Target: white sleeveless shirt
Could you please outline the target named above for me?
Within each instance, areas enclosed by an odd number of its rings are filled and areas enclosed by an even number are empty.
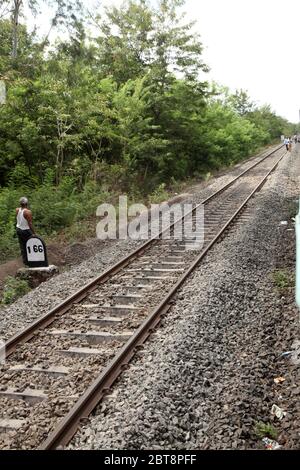
[[[30,228],[27,220],[25,219],[24,214],[24,209],[19,208],[19,210],[17,216],[17,228],[21,229],[22,230],[29,230]]]

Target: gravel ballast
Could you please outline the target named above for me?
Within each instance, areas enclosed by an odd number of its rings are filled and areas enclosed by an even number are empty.
[[[293,353],[289,358],[280,357],[283,352],[296,349],[299,336],[299,316],[293,302],[293,282],[285,289],[276,285],[274,274],[277,269],[287,269],[287,276],[292,276],[294,265],[294,233],[290,210],[298,193],[298,184],[300,173],[300,153],[298,148],[285,158],[263,188],[249,204],[243,215],[243,222],[234,228],[222,242],[217,245],[177,295],[176,301],[158,329],[116,384],[111,395],[96,409],[96,414],[75,436],[68,448],[75,449],[232,449],[263,448],[262,437],[254,430],[257,422],[269,423],[277,433],[277,439],[282,448],[291,449],[299,448],[299,367]],[[282,421],[271,415],[271,409],[274,404],[288,412]],[[286,380],[281,385],[274,382],[278,376]],[[281,225],[282,220],[287,220],[289,225]]]

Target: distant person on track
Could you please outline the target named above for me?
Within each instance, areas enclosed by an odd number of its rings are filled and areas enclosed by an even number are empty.
[[[286,138],[284,140],[284,144],[286,147],[287,152],[289,150],[289,146],[290,142],[289,143],[289,138],[284,137]]]
[[[291,151],[292,149],[292,139],[290,136],[289,141],[289,146],[288,150]]]
[[[19,240],[20,248],[24,265],[27,265],[26,244],[28,240],[34,233],[34,229],[32,223],[32,212],[28,208],[28,200],[25,196],[20,199],[20,207],[16,209],[16,216],[17,220],[16,229],[17,235]]]

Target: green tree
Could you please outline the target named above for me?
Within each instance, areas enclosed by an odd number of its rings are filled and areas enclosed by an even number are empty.
[[[255,110],[255,105],[245,90],[239,89],[241,90],[236,90],[235,94],[230,95],[228,101],[229,103],[238,114],[242,116],[247,116],[247,115]]]
[[[281,117],[276,115],[276,113],[272,111],[270,105],[265,105],[249,113],[248,118],[252,122],[258,127],[262,128],[267,134],[265,141],[266,144],[270,140],[278,139],[282,135],[292,135],[294,132],[294,126],[285,119]]]
[[[16,61],[19,50],[20,18],[22,17],[25,4],[31,10],[33,14],[37,14],[41,9],[43,3],[53,7],[54,11],[54,15],[50,21],[51,26],[49,31],[41,44],[46,45],[51,29],[58,25],[70,25],[78,21],[77,16],[82,10],[82,2],[79,0],[2,0],[3,2],[2,17],[10,15],[12,27],[12,37],[11,56]]]
[[[11,21],[6,19],[0,19],[0,74],[6,78],[8,82],[18,75],[20,75],[32,78],[40,72],[40,66],[43,60],[39,48],[39,44],[36,39],[35,32],[29,34],[25,25],[18,25],[18,59],[17,63],[12,59],[11,52],[11,43],[12,29],[13,29]]]
[[[153,22],[153,13],[150,8],[144,0],[130,0],[123,3],[120,8],[114,6],[106,8],[106,14],[104,19],[98,17],[99,27],[101,34],[97,39],[99,64],[105,76],[111,75],[117,83],[125,83],[127,80],[136,78],[143,75],[150,64],[152,59],[151,54],[154,42],[152,37],[154,25]]]
[[[164,88],[174,72],[183,74],[189,80],[197,78],[199,71],[206,71],[207,67],[203,63],[201,59],[202,47],[199,37],[193,30],[193,23],[184,23],[184,16],[178,13],[178,8],[184,5],[184,0],[159,0],[156,8],[145,0],[127,0],[118,8],[114,6],[106,8],[106,14],[104,18],[98,17],[98,22],[101,34],[97,39],[99,50],[99,62],[105,74],[111,75],[119,84],[146,74],[148,70],[152,70],[152,79],[156,78],[157,82]]]
[[[159,162],[169,143],[157,125],[155,125],[151,108],[152,86],[147,85],[147,77],[129,81],[120,87],[114,98],[114,103],[117,113],[117,119],[118,133],[121,146],[121,156],[122,160],[128,169],[129,175],[141,174],[141,181],[146,182],[146,178],[149,173],[153,175],[159,170]]]

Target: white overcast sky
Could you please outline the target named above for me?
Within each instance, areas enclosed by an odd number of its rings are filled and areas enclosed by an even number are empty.
[[[196,20],[197,24],[196,28],[200,34],[204,49],[203,59],[209,66],[211,70],[206,77],[228,87],[232,90],[243,88],[248,91],[252,99],[259,104],[270,104],[273,110],[293,122],[298,122],[300,105],[300,79],[299,75],[300,61],[300,0],[187,0],[184,9],[187,13],[187,18]],[[43,18],[39,18],[40,29],[47,30],[47,11],[44,10]],[[120,4],[122,0],[103,0],[101,4]],[[85,4],[93,5],[95,0],[85,0]]]

